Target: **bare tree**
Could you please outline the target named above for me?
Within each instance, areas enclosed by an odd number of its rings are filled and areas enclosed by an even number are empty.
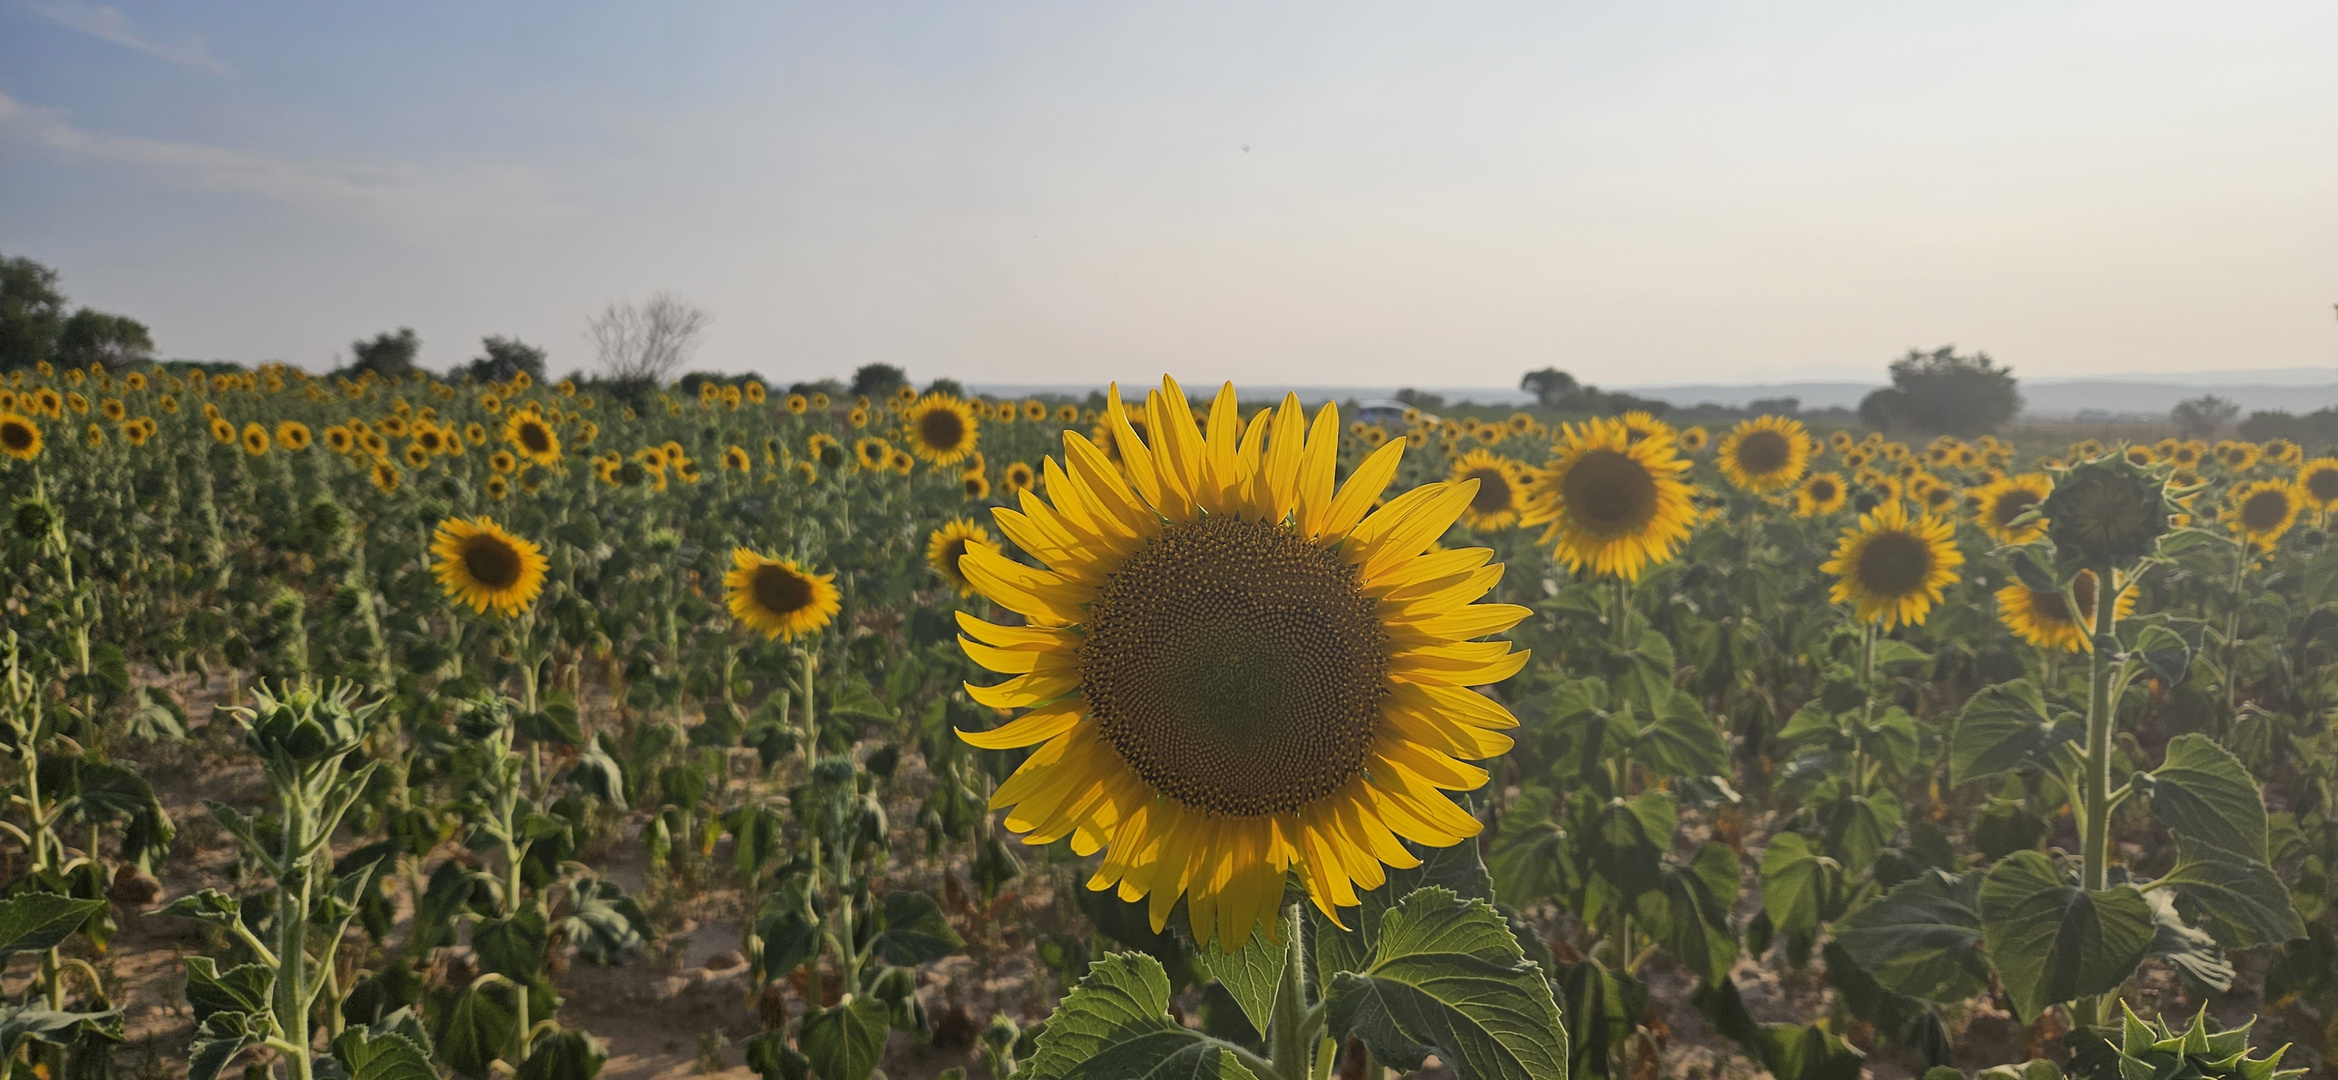
[[[2171,417],[2186,438],[2211,438],[2218,429],[2231,422],[2238,416],[2240,409],[2238,404],[2215,395],[2204,395],[2179,402],[2171,411]]]
[[[662,386],[689,361],[713,316],[669,293],[658,293],[639,305],[613,301],[588,322],[585,335],[594,342],[599,364],[612,380]]]

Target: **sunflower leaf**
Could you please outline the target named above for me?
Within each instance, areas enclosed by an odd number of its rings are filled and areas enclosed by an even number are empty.
[[[2025,679],[1988,687],[1973,696],[1962,709],[1950,741],[1950,779],[1952,786],[2023,769],[2049,767],[2049,754],[2060,739],[2038,687]]]
[[[1526,1080],[1567,1075],[1567,1038],[1549,982],[1538,967],[1526,959],[1509,927],[1486,901],[1461,898],[1440,887],[1416,889],[1382,921],[1377,948],[1365,970],[1335,975],[1327,995],[1330,1029],[1360,1037],[1382,1063],[1416,1070],[1432,1052],[1462,1080]]]
[[[50,893],[28,893],[0,902],[0,959],[22,952],[38,952],[54,947],[69,937],[91,917],[105,908],[106,901],[93,899],[81,900]]]
[[[1989,970],[1979,950],[1985,934],[1978,903],[1981,875],[1952,876],[1935,870],[1924,872],[1835,924],[1834,939],[1878,982],[1896,992],[1940,1003],[1960,1002],[1989,989]]]
[[[1113,953],[1096,962],[1051,1015],[1028,1064],[1017,1075],[1023,1080],[1127,1080],[1174,1075],[1199,1080],[1257,1080],[1240,1062],[1230,1046],[1186,1028],[1169,1018],[1170,987],[1165,972],[1155,959],[1140,953]]]
[[[2243,762],[2203,733],[2185,733],[2169,741],[2164,763],[2137,787],[2150,798],[2152,812],[2182,840],[2192,841],[2200,850],[2213,850],[2234,861],[2268,863],[2268,820],[2259,788]]]
[[[1985,939],[2007,993],[2020,1017],[2034,1018],[2053,1005],[2113,990],[2132,973],[2155,939],[2156,922],[2149,903],[2135,887],[2121,884],[2097,893],[2068,883],[2049,857],[2031,850],[2010,855],[1987,872],[1978,895]]]

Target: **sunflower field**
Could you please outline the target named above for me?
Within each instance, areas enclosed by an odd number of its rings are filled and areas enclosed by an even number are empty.
[[[773,1079],[968,1076],[1005,1080],[1710,1077],[2271,1078],[2330,1068],[2338,1037],[2338,569],[2338,461],[2284,442],[2044,446],[1810,429],[1788,416],[1679,429],[1653,416],[1435,415],[1239,399],[1234,387],[1004,401],[906,387],[874,399],[735,378],[661,387],[326,378],[283,367],[49,370],[0,386],[4,809],[0,816],[0,1052],[11,1077],[559,1080],[727,1072]]]

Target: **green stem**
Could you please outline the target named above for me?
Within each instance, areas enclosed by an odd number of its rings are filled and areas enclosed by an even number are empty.
[[[2109,770],[2113,750],[2114,704],[2111,694],[2117,596],[2112,567],[2105,565],[2092,568],[2097,578],[2096,607],[2090,668],[2091,676],[2085,765],[2079,808],[2084,824],[2082,876],[2084,887],[2093,892],[2107,888],[2110,846]],[[2093,1026],[2102,1023],[2103,1001],[2097,996],[2078,1001],[2073,1016],[2078,1025]]]
[[[293,881],[278,881],[277,948],[278,969],[275,984],[274,1020],[284,1041],[296,1050],[286,1053],[288,1080],[311,1080],[308,974],[306,969],[305,934],[312,878],[308,859],[303,857],[308,847],[309,808],[298,789],[289,788],[283,792],[284,806],[281,868]]]
[[[1282,914],[1282,931],[1287,952],[1282,976],[1278,983],[1269,1028],[1273,1075],[1283,1080],[1310,1080],[1315,1029],[1321,1022],[1319,1014],[1311,1014],[1306,1004],[1304,987],[1306,956],[1303,944],[1304,913],[1298,901],[1286,905]]]

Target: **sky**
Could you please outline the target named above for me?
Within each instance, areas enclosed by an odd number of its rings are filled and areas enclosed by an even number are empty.
[[[2338,8],[2327,1],[1869,3],[950,3],[166,3],[0,0],[0,250],[56,267],[71,301],[144,319],[164,356],[335,365],[355,338],[412,325],[436,370],[468,360],[488,333],[547,347],[555,373],[593,364],[584,322],[606,304],[671,291],[714,315],[694,368],[809,380],[877,360],[972,383],[1245,382],[1310,385],[1514,386],[1522,371],[1554,365],[1601,385],[1870,378],[1909,347],[1984,350],[2025,378],[2338,366]]]

